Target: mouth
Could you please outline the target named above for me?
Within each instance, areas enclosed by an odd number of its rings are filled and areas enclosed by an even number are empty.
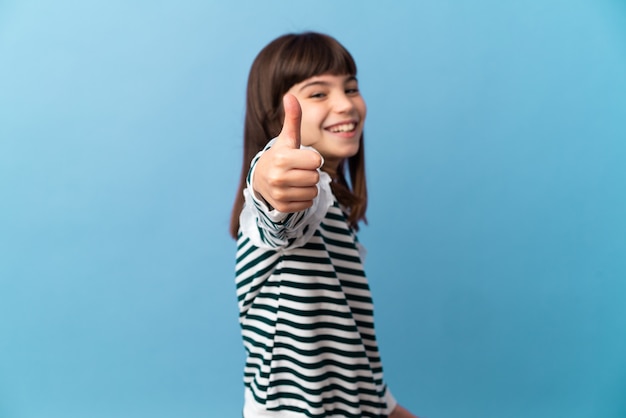
[[[347,122],[338,124],[325,128],[327,130],[333,133],[341,133],[352,132],[356,130],[357,124],[358,123],[352,122]]]

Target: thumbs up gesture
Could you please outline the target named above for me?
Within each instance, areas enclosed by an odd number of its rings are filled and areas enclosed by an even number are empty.
[[[283,103],[285,118],[282,130],[272,147],[259,158],[255,168],[252,186],[257,195],[261,196],[270,206],[282,212],[289,213],[298,212],[311,207],[318,192],[317,185],[319,178],[318,168],[322,165],[322,158],[320,154],[312,150],[300,149],[301,141],[301,121],[302,113],[300,105],[295,96],[288,94],[283,97]]]

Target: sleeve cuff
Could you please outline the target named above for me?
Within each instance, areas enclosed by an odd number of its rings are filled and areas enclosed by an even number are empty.
[[[275,223],[279,223],[285,220],[288,215],[288,213],[281,212],[276,209],[272,208],[263,198],[254,191],[251,185],[253,184],[254,173],[256,168],[256,164],[251,167],[249,178],[249,183],[247,189],[246,198],[250,198],[253,204],[267,216],[271,221]]]
[[[398,404],[396,400],[390,391],[388,387],[386,387],[385,392],[384,399],[386,403],[387,407],[386,411],[386,415],[390,415],[396,407]]]

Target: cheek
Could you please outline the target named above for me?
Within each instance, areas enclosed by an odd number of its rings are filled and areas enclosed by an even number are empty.
[[[301,125],[304,131],[305,127],[310,130],[316,130],[316,131],[320,130],[323,125],[324,120],[323,116],[317,109],[313,108],[308,108],[302,107],[302,116]]]
[[[365,118],[367,114],[367,108],[366,104],[364,100],[361,100],[359,104],[357,106],[358,109],[360,114],[361,114],[362,119],[366,119]]]
[[[317,134],[316,135],[317,130],[316,126],[311,119],[309,114],[305,113],[303,108],[303,113],[301,121],[301,139],[302,145],[308,146],[312,145],[316,142]]]

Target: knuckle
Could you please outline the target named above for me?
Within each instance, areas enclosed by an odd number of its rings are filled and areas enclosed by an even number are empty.
[[[281,212],[289,212],[289,208],[281,203],[275,203],[277,204],[273,207],[277,210]]]
[[[273,199],[277,201],[278,202],[282,202],[287,200],[286,192],[282,189],[278,188],[279,189],[275,189],[272,194]]]
[[[277,166],[282,167],[286,167],[288,164],[290,159],[288,155],[286,153],[282,152],[277,152],[274,157],[274,164]]]
[[[323,162],[322,156],[318,153],[316,153],[316,157],[315,160],[316,166],[321,167],[321,166]]]
[[[311,165],[317,167],[315,168],[320,167],[322,163],[322,159],[321,155],[318,152],[311,150],[309,152],[310,157],[309,158]]]
[[[280,187],[284,184],[284,178],[281,171],[277,170],[273,170],[268,173],[267,178],[266,180],[269,186],[273,188]]]

